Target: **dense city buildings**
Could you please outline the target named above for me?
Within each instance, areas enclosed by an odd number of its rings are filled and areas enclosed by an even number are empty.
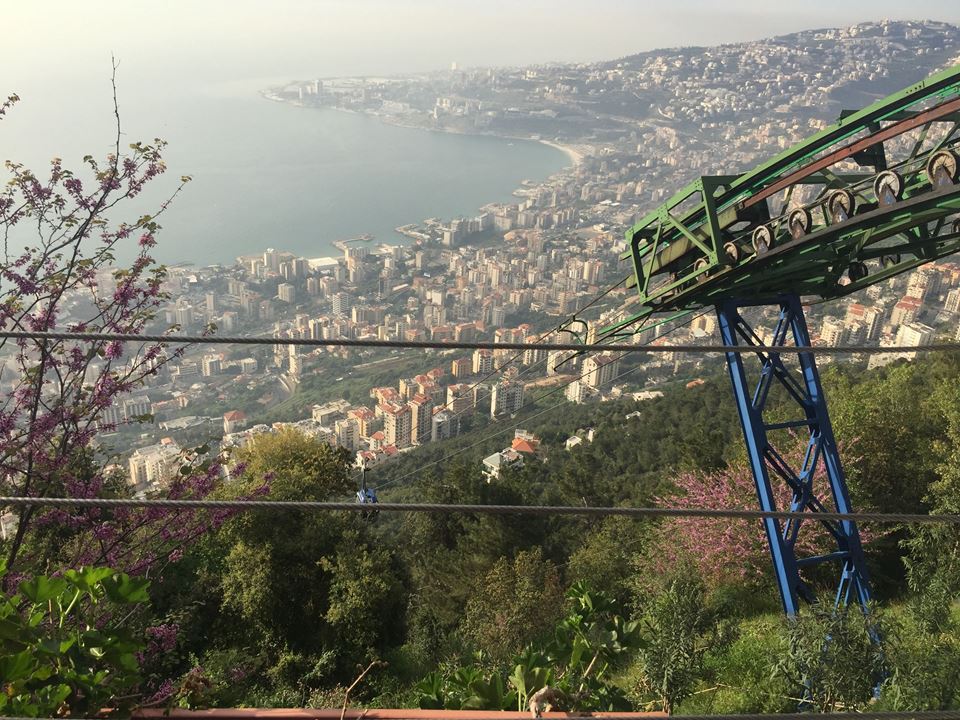
[[[171,266],[164,288],[172,296],[153,329],[179,325],[180,330],[278,339],[266,347],[191,346],[171,358],[140,392],[107,408],[100,422],[102,432],[120,432],[129,441],[131,476],[148,485],[162,482],[175,445],[211,440],[237,446],[256,434],[292,425],[345,449],[369,467],[420,446],[450,438],[474,422],[502,422],[555,389],[555,400],[581,403],[653,392],[656,383],[697,373],[707,360],[679,353],[626,356],[543,350],[537,342],[587,342],[626,313],[635,291],[621,281],[633,270],[621,260],[625,230],[697,174],[742,170],[818,130],[847,107],[864,104],[856,88],[870,82],[877,92],[899,90],[908,71],[916,75],[920,48],[939,47],[941,61],[960,52],[960,33],[948,24],[892,22],[799,33],[785,38],[704,49],[654,51],[606,63],[470,70],[357,84],[327,80],[269,92],[274,99],[369,112],[387,122],[450,131],[495,134],[549,141],[570,153],[571,166],[550,178],[522,183],[510,201],[487,204],[470,217],[413,219],[393,239],[362,236],[336,242],[336,257],[299,257],[282,249],[280,239],[264,237],[264,252],[238,257],[232,266]],[[847,298],[807,309],[813,343],[914,346],[960,336],[960,265],[946,260],[885,281]],[[286,345],[287,339],[328,339],[524,343],[526,350],[455,350],[428,356],[422,351],[354,351]],[[709,313],[633,335],[636,344],[692,344],[716,341],[716,320]],[[755,317],[758,333],[765,338],[776,318]],[[509,453],[492,462],[491,475],[517,460]]]

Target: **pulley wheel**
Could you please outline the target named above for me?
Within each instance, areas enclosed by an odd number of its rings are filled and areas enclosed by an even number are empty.
[[[900,263],[901,259],[900,254],[892,254],[888,255],[883,255],[881,258],[881,263],[883,268],[887,269],[892,267]]]
[[[705,269],[709,266],[709,261],[705,258],[700,258],[695,261],[693,269],[698,272]]]
[[[860,261],[855,261],[850,264],[847,271],[847,275],[851,282],[856,282],[866,277],[869,273],[866,264]]]
[[[774,239],[773,234],[769,227],[765,225],[760,225],[754,229],[751,238],[751,243],[754,250],[757,255],[762,255],[769,251],[774,245]]]
[[[827,201],[827,208],[831,218],[834,223],[842,222],[849,219],[855,209],[855,199],[852,193],[846,189],[837,189],[830,194]]]
[[[740,259],[741,252],[739,247],[736,243],[731,241],[724,244],[723,249],[727,259],[732,263],[737,263]]]
[[[812,225],[812,217],[810,211],[805,208],[797,208],[791,212],[788,218],[788,228],[793,239],[798,239],[808,233]]]
[[[958,160],[956,154],[949,150],[940,150],[932,155],[929,159],[926,166],[926,171],[928,179],[932,186],[937,187],[955,184],[957,180],[958,172]]]
[[[873,187],[879,206],[888,206],[893,204],[900,200],[903,192],[903,179],[896,171],[886,170],[876,176]]]

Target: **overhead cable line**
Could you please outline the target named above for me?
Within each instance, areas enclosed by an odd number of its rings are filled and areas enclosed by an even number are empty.
[[[504,428],[500,428],[478,440],[439,459],[418,467],[411,471],[401,476],[378,485],[377,489],[382,489],[400,482],[439,464],[446,462],[452,458],[486,443],[495,438],[517,428],[562,406],[567,405],[566,401],[562,401],[531,415],[526,417]],[[524,404],[517,412],[532,406],[536,403],[565,390],[572,383],[581,380],[591,373],[585,372],[556,387]],[[686,319],[683,323],[672,328],[664,333],[661,338],[690,324],[709,310],[705,310],[700,313]],[[619,374],[610,381],[614,382],[639,369],[639,365]]]
[[[542,343],[535,345],[524,343],[496,343],[491,341],[457,342],[429,341],[395,341],[372,339],[331,338],[327,339],[205,336],[150,334],[63,332],[0,331],[0,339],[71,340],[85,342],[143,342],[221,345],[250,345],[273,346],[278,345],[320,347],[422,349],[527,350],[533,347],[537,349],[586,352],[622,352],[706,354],[735,353],[754,353],[869,354],[960,352],[960,343],[939,343],[930,345],[880,346],[847,345],[801,346],[720,345],[714,344],[643,345],[619,343]]]
[[[38,332],[15,330],[0,330],[0,338],[31,340],[74,340],[82,342],[138,342],[181,343],[187,345],[297,345],[308,347],[385,348],[435,350],[528,350],[534,347],[540,350],[570,350],[578,352],[612,352],[685,353],[689,355],[709,355],[721,353],[811,353],[819,355],[882,355],[904,353],[960,352],[960,343],[937,343],[933,345],[872,346],[856,345],[639,345],[624,343],[540,343],[534,346],[528,343],[462,342],[445,342],[429,340],[356,340],[345,338],[308,338],[220,337],[213,335],[136,335],[124,333]]]
[[[610,293],[625,283],[632,276],[628,274],[615,284],[599,294],[583,307],[579,309],[552,328],[542,333],[531,343],[524,343],[528,346],[518,351],[504,363],[499,366],[472,383],[464,392],[472,394],[474,390],[494,376],[504,373],[514,362],[525,354],[528,349],[542,349],[540,344],[546,338],[555,333],[559,333],[566,323],[574,319],[577,313],[581,313],[594,305]],[[518,374],[515,380],[532,370],[543,362],[547,362],[548,358],[533,363]],[[455,420],[474,409],[470,407],[454,413],[451,419]],[[446,410],[455,403],[456,398],[446,400],[438,412]],[[362,475],[363,467],[357,474]]]
[[[960,525],[960,514],[933,514],[860,512],[854,513],[774,511],[698,508],[586,506],[481,505],[473,504],[415,503],[378,503],[376,510],[390,512],[445,513],[506,515],[591,516],[595,517],[618,516],[641,518],[666,517],[721,518],[751,520],[769,518],[796,520],[806,519],[909,524],[937,524]],[[295,500],[220,500],[104,498],[30,497],[0,497],[0,506],[21,507],[108,508],[165,508],[177,510],[292,510],[369,512],[369,508],[354,502],[303,501]]]
[[[500,428],[478,440],[435,461],[419,466],[413,470],[401,476],[378,485],[378,490],[388,487],[421,473],[425,470],[448,461],[453,458],[488,442],[493,439],[518,428],[523,425],[556,409],[568,403],[564,400],[518,421],[504,428]],[[590,373],[585,373],[535,398],[519,410],[517,412],[531,406],[536,402],[544,399],[566,389],[566,387]],[[637,370],[639,366],[623,372],[612,380],[614,381]]]
[[[555,326],[539,335],[532,343],[524,343],[526,347],[518,351],[504,363],[471,384],[465,392],[470,392],[491,378],[506,371],[515,361],[524,355],[527,350],[534,349],[544,349],[541,344],[543,340],[551,335],[562,331],[565,323],[575,318],[577,313],[581,313],[594,305],[607,295],[619,287],[632,276],[627,275],[614,285],[601,292],[582,308],[579,309]],[[453,400],[448,400],[439,410],[444,411],[453,404]],[[453,416],[458,417],[466,411],[460,411]],[[530,366],[538,365],[543,361],[538,361]],[[503,344],[497,343],[502,347],[498,349],[504,349]]]

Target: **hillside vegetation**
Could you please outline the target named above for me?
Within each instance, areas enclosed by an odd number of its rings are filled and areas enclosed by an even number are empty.
[[[374,517],[303,513],[238,515],[165,570],[152,595],[156,621],[178,626],[176,650],[159,660],[158,677],[201,668],[208,684],[202,703],[217,705],[337,705],[344,689],[370,661],[380,660],[355,691],[355,700],[370,705],[442,707],[523,707],[529,694],[549,681],[577,708],[664,708],[685,712],[754,712],[793,709],[808,683],[819,689],[813,700],[824,709],[864,707],[882,679],[881,707],[896,709],[957,707],[960,666],[956,597],[960,575],[957,531],[941,527],[863,527],[879,605],[867,624],[858,612],[835,614],[816,608],[792,627],[782,620],[759,524],[734,521],[643,521],[562,517],[382,513]],[[752,481],[744,466],[742,440],[726,376],[716,375],[700,386],[668,388],[663,398],[637,404],[631,400],[557,409],[520,424],[542,438],[542,456],[490,483],[481,474],[480,459],[512,440],[512,431],[478,444],[498,427],[492,424],[416,452],[376,474],[382,500],[455,503],[607,505],[702,504],[753,506]],[[960,359],[945,355],[867,372],[853,365],[830,366],[823,375],[856,507],[884,512],[957,512],[960,501],[960,390],[956,383]],[[269,474],[271,497],[289,499],[346,498],[353,492],[343,455],[290,434],[256,442],[242,452],[252,483]],[[567,452],[564,440],[586,426],[594,427],[595,439]],[[834,578],[815,574],[809,579],[828,598]],[[880,630],[885,653],[877,653],[869,635]],[[234,485],[231,495],[252,490]]]

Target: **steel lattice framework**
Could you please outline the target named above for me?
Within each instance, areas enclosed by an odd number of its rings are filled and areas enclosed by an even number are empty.
[[[628,252],[623,257],[632,261],[638,298],[617,321],[597,331],[594,337],[612,343],[707,307],[715,307],[761,510],[776,511],[775,483],[786,483],[791,494],[790,510],[805,513],[803,518],[766,517],[763,521],[785,612],[796,615],[801,600],[814,601],[815,593],[803,574],[833,562],[836,567],[834,602],[840,606],[852,601],[866,608],[871,595],[867,569],[856,523],[818,518],[818,513],[851,512],[851,504],[813,353],[770,351],[770,346],[810,347],[802,301],[819,302],[840,297],[960,250],[960,136],[960,67],[953,67],[856,112],[843,112],[840,120],[747,173],[701,177],[685,187],[627,231]],[[798,539],[811,522],[821,525],[833,540],[835,550],[812,557],[798,557]],[[743,312],[755,308],[776,309],[778,322],[767,343],[752,329]],[[776,423],[766,417],[771,392],[776,389],[798,416]],[[785,434],[806,446],[793,467],[772,439]]]
[[[799,557],[796,546],[805,518],[792,518],[783,522],[771,517],[763,520],[784,610],[791,616],[799,612],[799,600],[814,602],[814,594],[800,575],[801,568],[836,561],[841,567],[834,602],[845,605],[851,598],[865,608],[870,599],[869,579],[856,524],[851,521],[831,521],[817,516],[829,510],[816,485],[821,468],[825,477],[832,506],[837,512],[850,513],[852,508],[814,357],[810,352],[797,352],[796,357],[799,373],[790,371],[781,353],[770,353],[740,312],[744,302],[727,299],[719,304],[718,313],[721,336],[727,345],[750,344],[756,347],[755,356],[760,365],[757,382],[749,384],[743,353],[728,352],[727,360],[761,510],[777,511],[772,479],[786,483],[791,491],[790,512],[809,512],[811,522],[819,522],[834,540],[836,550],[822,555]],[[773,344],[810,345],[802,307],[796,295],[788,295],[774,301],[779,307],[779,317],[773,333]],[[794,468],[772,442],[771,435],[784,430],[807,433],[802,462]],[[802,417],[776,422],[766,421],[765,412],[773,385],[782,387],[794,406],[802,412]]]

